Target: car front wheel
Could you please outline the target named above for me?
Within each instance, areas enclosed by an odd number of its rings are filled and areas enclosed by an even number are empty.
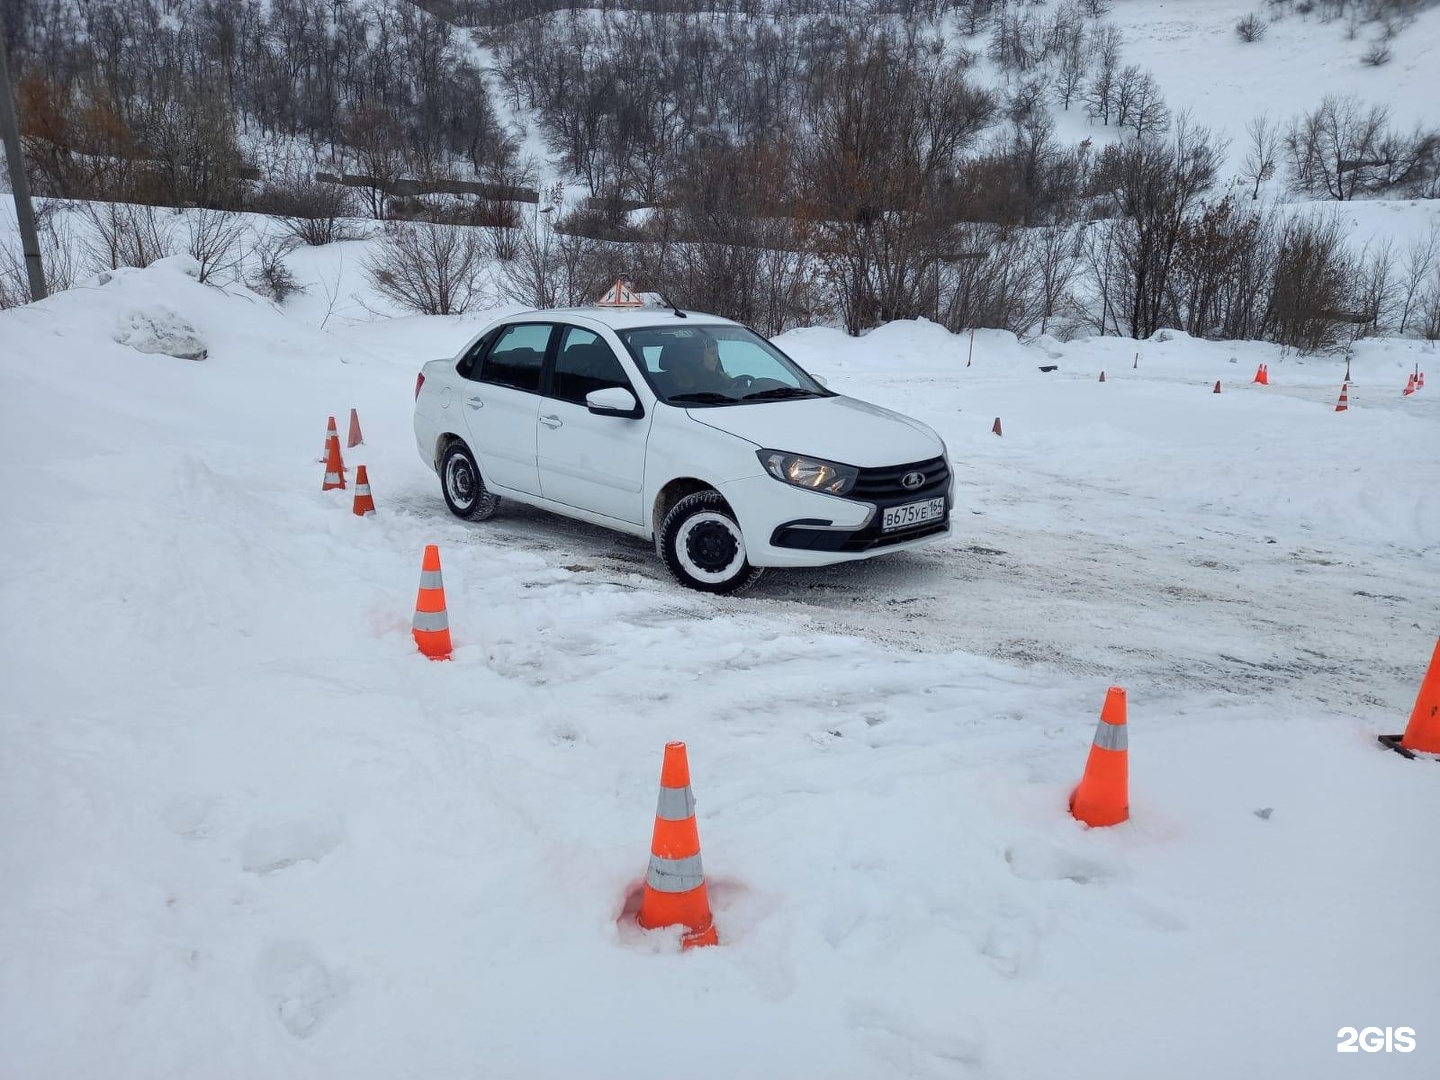
[[[457,440],[450,443],[442,456],[439,470],[443,495],[448,508],[456,516],[464,520],[481,521],[493,516],[501,498],[488,491],[473,456],[464,443]]]
[[[748,560],[743,534],[732,512],[721,495],[714,491],[701,491],[681,499],[666,514],[657,537],[657,549],[673,576],[683,585],[701,591],[718,594],[736,593],[752,585],[762,574],[763,568],[752,566]]]

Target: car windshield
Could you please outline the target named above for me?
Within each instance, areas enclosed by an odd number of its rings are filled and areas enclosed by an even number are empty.
[[[619,335],[658,397],[669,404],[685,407],[715,407],[832,395],[763,337],[743,326],[688,324],[619,330]]]

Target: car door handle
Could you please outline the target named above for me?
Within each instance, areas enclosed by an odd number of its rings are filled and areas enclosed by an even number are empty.
[[[558,416],[553,415],[539,416],[539,422],[550,428],[554,429],[562,426],[562,422]]]
[[[484,403],[483,399],[476,397],[470,397],[467,402],[471,408],[480,409],[484,407]]]

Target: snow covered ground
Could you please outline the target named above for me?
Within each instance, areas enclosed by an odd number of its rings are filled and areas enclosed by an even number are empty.
[[[646,544],[508,505],[483,525],[454,521],[414,449],[409,414],[417,364],[457,349],[485,317],[358,322],[281,311],[243,290],[200,287],[175,259],[0,314],[0,681],[0,1076],[56,1078],[264,1077],[1434,1077],[1440,1070],[1440,942],[1434,934],[1440,768],[1380,751],[1373,736],[1403,729],[1440,624],[1440,355],[1422,342],[1362,342],[1353,356],[1350,412],[1333,412],[1345,360],[1286,356],[1270,345],[1108,339],[1023,346],[999,332],[957,338],[930,324],[893,324],[856,341],[824,328],[787,333],[779,343],[834,387],[919,415],[945,436],[960,479],[958,525],[950,543],[853,567],[768,575],[747,598],[708,600],[670,584]],[[621,915],[645,868],[663,743],[687,741],[721,948],[681,953],[674,933],[641,933]],[[1110,830],[1085,830],[1065,813],[1109,684],[1129,687],[1132,821]],[[377,517],[352,517],[348,492],[320,492],[323,421],[358,407]],[[440,544],[456,657],[445,665],[421,659],[408,634],[424,543]],[[129,327],[189,324],[209,350],[200,362],[141,352],[116,341]],[[1413,1053],[1336,1054],[1338,1029],[1413,1026]],[[1419,364],[1433,385],[1402,399],[1406,374]]]

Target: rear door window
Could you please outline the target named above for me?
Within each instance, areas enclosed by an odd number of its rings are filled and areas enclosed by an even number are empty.
[[[532,393],[539,393],[543,362],[553,328],[553,324],[543,323],[515,324],[505,328],[481,363],[479,378],[481,382],[504,386]]]

